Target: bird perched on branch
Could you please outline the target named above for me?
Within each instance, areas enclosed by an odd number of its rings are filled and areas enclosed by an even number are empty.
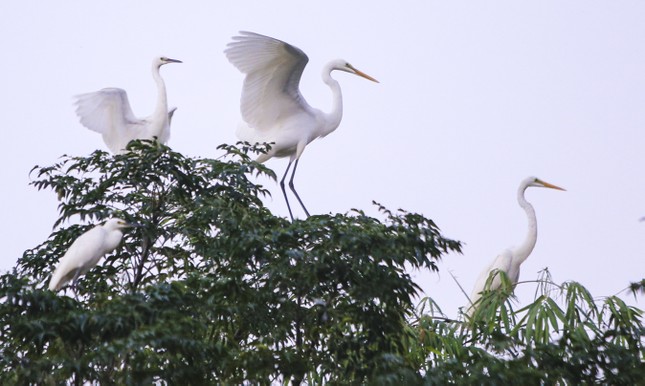
[[[181,61],[164,57],[158,57],[153,60],[152,67],[152,74],[158,89],[157,103],[153,114],[143,119],[135,117],[131,108],[126,91],[119,88],[105,88],[99,91],[83,94],[76,96],[76,112],[80,119],[81,124],[93,131],[100,133],[111,152],[116,154],[123,151],[129,142],[135,139],[144,139],[151,140],[155,137],[161,143],[166,143],[170,136],[170,124],[172,116],[176,108],[168,109],[165,83],[160,75],[160,67],[169,63],[182,63]]]
[[[300,49],[277,39],[251,32],[240,32],[227,47],[225,53],[230,62],[245,75],[241,99],[241,113],[245,124],[241,125],[237,132],[239,139],[252,143],[273,143],[269,152],[258,157],[257,162],[264,162],[273,157],[290,157],[289,163],[280,184],[292,221],[293,215],[285,189],[284,182],[291,166],[295,162],[289,182],[289,186],[306,214],[310,215],[295,189],[293,181],[300,157],[308,144],[315,139],[324,137],[334,131],[340,125],[343,109],[341,89],[337,81],[331,77],[331,72],[337,70],[353,74],[378,83],[377,80],[360,71],[344,60],[334,60],[325,65],[322,72],[322,81],[331,88],[333,104],[331,112],[326,113],[310,106],[299,91],[299,84],[303,71],[308,61],[307,55]]]
[[[496,274],[500,271],[505,273],[513,284],[517,283],[519,279],[520,269],[521,264],[528,258],[535,246],[537,239],[537,220],[533,206],[525,199],[525,192],[528,187],[543,187],[560,190],[566,190],[559,187],[543,181],[535,177],[528,177],[520,183],[517,193],[517,199],[519,204],[524,210],[526,214],[528,222],[528,233],[523,243],[516,247],[509,248],[503,251],[493,260],[491,264],[482,271],[475,284],[470,297],[471,304],[467,312],[470,317],[473,314],[482,293],[485,289],[494,290],[500,287],[501,281],[499,275],[493,277],[489,287],[485,288],[491,274]]]
[[[53,274],[49,284],[49,289],[53,291],[59,291],[67,282],[72,281],[74,287],[80,276],[84,275],[91,269],[97,265],[99,261],[104,255],[113,251],[120,243],[123,236],[123,229],[136,226],[118,218],[110,218],[103,224],[97,225],[84,233],[73,242],[65,254],[60,260],[58,265]]]

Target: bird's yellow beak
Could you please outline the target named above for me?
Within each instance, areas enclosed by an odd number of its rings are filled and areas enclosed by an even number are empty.
[[[354,73],[355,74],[371,81],[378,83],[380,83],[379,81],[363,72],[359,70],[348,64],[347,65]]]
[[[554,189],[564,191],[566,191],[566,189],[562,188],[552,184],[545,182],[541,180],[538,181],[545,187]]]

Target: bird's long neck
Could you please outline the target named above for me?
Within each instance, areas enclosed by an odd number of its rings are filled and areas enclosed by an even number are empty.
[[[322,130],[321,135],[323,137],[332,132],[338,127],[341,121],[343,113],[342,92],[339,83],[331,77],[332,65],[328,64],[323,70],[322,75],[322,81],[330,87],[332,94],[332,108],[330,112],[326,114],[326,123]]]
[[[520,264],[525,260],[526,260],[534,248],[537,240],[537,220],[533,206],[526,200],[524,194],[527,187],[523,186],[518,190],[518,204],[524,209],[527,216],[528,224],[528,229],[526,237],[522,244],[515,248],[515,256],[517,259],[518,264]]]
[[[167,113],[168,115],[167,98],[165,84],[160,74],[160,66],[155,63],[152,67],[152,73],[154,81],[157,85],[158,91],[157,103],[153,114],[154,118],[164,120],[168,120]]]

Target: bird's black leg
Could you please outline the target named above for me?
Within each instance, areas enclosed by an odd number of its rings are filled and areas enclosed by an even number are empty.
[[[287,205],[289,212],[292,223],[294,219],[294,218],[292,213],[284,185],[284,182],[292,163],[292,161],[290,161],[284,174],[280,182],[280,185]],[[296,160],[296,164],[297,166],[297,162]],[[294,166],[294,170],[295,172],[295,168]]]
[[[308,211],[304,205],[297,192],[295,189],[293,182],[296,170],[298,165],[299,160],[298,158],[295,162],[292,174],[289,182],[289,186],[293,192],[303,209],[307,216],[308,218],[310,215]]]

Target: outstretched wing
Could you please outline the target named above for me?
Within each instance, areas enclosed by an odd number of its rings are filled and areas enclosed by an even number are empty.
[[[268,130],[282,117],[291,116],[295,113],[310,108],[299,91],[299,84],[303,70],[309,60],[306,54],[296,47],[276,39],[255,33],[242,31],[239,36],[233,37],[233,42],[229,43],[225,52],[226,56],[233,65],[246,75],[243,87],[241,101],[241,111],[243,119],[252,127],[259,130]]]
[[[121,150],[127,144],[128,140],[122,143],[124,138],[130,138],[133,134],[134,128],[141,125],[141,120],[136,118],[133,113],[126,92],[118,88],[106,88],[99,91],[76,96],[76,112],[79,117],[82,124],[89,129],[102,134],[105,141],[109,148],[115,153]]]

